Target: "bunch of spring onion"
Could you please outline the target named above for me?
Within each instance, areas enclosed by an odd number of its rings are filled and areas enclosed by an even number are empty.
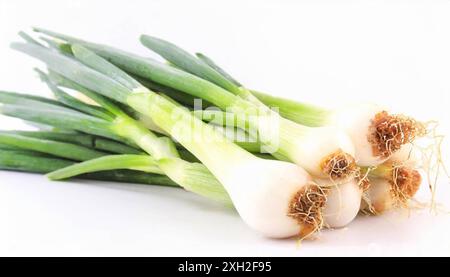
[[[310,182],[311,177],[301,168],[291,163],[259,158],[240,148],[210,126],[197,119],[188,111],[180,107],[175,102],[155,94],[137,82],[125,73],[81,46],[74,45],[72,49],[74,56],[70,57],[50,50],[35,43],[19,45],[33,53],[42,55],[52,73],[48,75],[41,72],[52,90],[58,94],[61,99],[69,98],[59,86],[75,88],[85,94],[109,112],[107,116],[98,114],[98,108],[95,113],[102,118],[91,118],[94,114],[90,109],[81,106],[80,101],[75,99],[66,100],[65,104],[76,108],[79,112],[47,103],[17,106],[17,97],[9,101],[11,105],[2,105],[2,112],[7,115],[19,117],[23,119],[64,128],[69,127],[77,130],[115,139],[119,137],[137,145],[150,154],[161,172],[182,186],[195,192],[196,183],[188,186],[182,182],[196,182],[202,177],[208,185],[209,192],[218,179],[225,189],[242,218],[252,227],[268,236],[283,237],[299,234],[306,235],[318,228],[320,224],[325,223],[331,226],[344,220],[349,221],[356,215],[358,207],[354,206],[349,219],[342,216],[336,211],[329,211],[329,207],[339,206],[334,203],[340,198],[338,193],[331,194],[325,202],[324,189]],[[207,166],[208,170],[201,164],[188,163],[178,158],[167,140],[156,136],[139,123],[121,111],[117,104],[98,94],[109,96],[111,92],[118,92],[112,99],[146,113],[158,126],[174,138]],[[51,173],[49,177],[53,179],[67,178],[91,170],[107,169],[103,163],[106,158],[102,157]],[[249,180],[242,180],[244,172],[254,171],[263,173]],[[148,166],[132,167],[128,169],[142,169],[158,174],[149,161]],[[91,67],[79,62],[76,57],[86,58],[87,64],[96,61]],[[85,114],[78,124],[72,117],[81,118],[80,111],[90,113],[89,117]],[[191,123],[200,125],[200,130],[192,129]],[[178,177],[191,174],[188,179]],[[345,184],[356,184],[353,179]]]
[[[360,210],[379,213],[405,203],[416,193],[421,181],[420,175],[406,153],[408,145],[424,132],[423,126],[410,118],[391,114],[375,105],[362,106],[333,111],[274,97],[247,89],[203,54],[195,56],[168,42],[148,36],[141,36],[142,43],[166,59],[167,64],[116,49],[41,29],[35,30],[53,38],[44,38],[47,46],[22,33],[26,43],[14,43],[11,47],[45,62],[49,72],[37,71],[58,100],[5,92],[0,93],[0,111],[4,114],[70,131],[76,131],[79,136],[88,136],[89,145],[57,137],[67,137],[66,133],[2,133],[0,143],[13,148],[5,151],[24,151],[29,161],[43,158],[58,161],[53,168],[34,170],[48,173],[49,179],[58,180],[78,176],[93,176],[94,172],[140,172],[149,178],[148,184],[155,175],[160,175],[162,184],[175,184],[200,195],[234,206],[244,221],[252,228],[270,237],[307,236],[324,226],[341,227],[352,221]],[[244,143],[227,135],[227,128],[239,129],[253,138],[255,143]],[[193,97],[203,99],[207,106],[215,105],[219,108],[192,112]],[[85,95],[82,100],[69,95],[68,90],[75,90]],[[66,155],[71,147],[84,155]],[[6,168],[21,169],[20,165],[6,164]],[[98,142],[114,145],[113,149],[100,146]],[[280,113],[269,108],[276,106]]]

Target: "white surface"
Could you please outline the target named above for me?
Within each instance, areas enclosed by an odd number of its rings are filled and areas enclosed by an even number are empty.
[[[149,53],[137,42],[138,34],[147,33],[173,41],[193,52],[202,51],[214,58],[247,86],[298,99],[330,104],[342,101],[367,99],[389,105],[397,111],[411,114],[423,120],[435,119],[441,122],[441,133],[449,134],[450,74],[450,5],[448,1],[377,1],[307,1],[300,3],[296,1],[119,1],[0,1],[0,65],[1,89],[45,94],[45,89],[30,69],[39,63],[8,48],[10,42],[18,39],[17,32],[35,25],[122,47],[143,54]],[[201,256],[218,255],[243,256],[380,255],[450,255],[450,222],[448,214],[432,215],[426,210],[414,211],[409,215],[387,215],[379,217],[360,217],[344,230],[323,231],[318,240],[305,242],[299,247],[294,240],[268,240],[249,230],[234,213],[187,193],[173,189],[146,186],[92,182],[51,183],[42,176],[0,171],[0,255],[136,255]],[[0,116],[0,128],[15,129],[24,126],[18,121]],[[450,192],[447,182],[440,182],[440,201],[448,203]],[[421,194],[427,198],[426,186]],[[449,154],[447,143],[444,154]]]

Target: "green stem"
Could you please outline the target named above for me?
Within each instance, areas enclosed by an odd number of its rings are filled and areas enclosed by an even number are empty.
[[[94,145],[93,140],[94,142],[94,136],[86,134],[82,134],[77,132],[72,132],[50,131],[24,131],[16,130],[14,131],[1,131],[4,133],[16,134],[17,135],[47,140],[51,140],[63,142],[76,144],[88,147],[93,147]]]
[[[202,99],[199,99],[185,93],[157,83],[151,81],[138,76],[133,76],[147,88],[158,93],[162,93],[184,105],[190,108],[195,106],[198,108],[204,109],[208,107],[212,106],[212,104]]]
[[[52,157],[51,155],[43,153],[24,149],[19,147],[11,146],[3,144],[0,144],[0,150],[3,151],[9,151],[17,153],[27,154],[32,155],[39,157]]]
[[[21,93],[21,94],[13,92],[5,91],[0,91],[0,103],[21,106],[25,106],[27,105],[32,106],[35,108],[40,108],[44,109],[49,108],[56,109],[60,109],[64,110],[65,106],[60,103],[60,102],[47,98],[32,95]]]
[[[49,179],[56,180],[67,179],[78,175],[100,171],[120,169],[128,169],[146,172],[148,173],[163,174],[155,161],[152,157],[145,155],[112,155],[98,158],[75,164],[50,173],[47,175]]]
[[[63,54],[71,56],[72,55],[73,55],[71,47],[71,45],[67,43],[63,43],[54,39],[42,36],[38,38],[46,42],[50,48],[57,50]]]
[[[60,157],[78,161],[83,161],[93,159],[104,156],[106,153],[101,152],[82,146],[66,143],[39,139],[17,135],[5,133],[0,133],[0,143],[24,149],[29,150],[50,154]]]
[[[66,160],[53,158],[41,157],[24,153],[20,151],[0,150],[0,168],[3,169],[10,170],[23,171],[37,173],[47,173],[57,169],[72,165],[74,162]]]
[[[51,90],[57,100],[65,105],[74,109],[91,115],[100,118],[107,120],[112,120],[114,116],[106,110],[100,107],[81,102],[81,101],[65,92],[57,88],[55,84],[51,83],[47,75],[39,69],[34,69],[39,74],[42,81],[44,81]]]
[[[105,151],[113,153],[122,154],[141,154],[142,152],[135,148],[121,143],[95,136],[86,134],[82,134],[77,132],[68,132],[46,131],[2,131],[2,132],[40,139],[51,140],[69,143],[76,144],[91,148],[94,148],[101,151]]]
[[[160,55],[168,61],[178,67],[188,72],[213,83],[235,94],[239,93],[239,87],[232,82],[225,78],[218,72],[200,59],[194,56],[177,46],[167,41],[146,35],[142,35],[140,38],[142,44]]]
[[[21,151],[22,149],[22,148],[14,146],[4,144],[0,144],[0,150],[4,150],[17,151]]]
[[[178,158],[165,158],[158,161],[159,165],[170,178],[187,190],[216,201],[231,207],[233,204],[226,190],[204,165],[200,163],[191,162],[187,162]]]
[[[221,134],[208,125],[196,118],[188,111],[180,107],[160,96],[154,93],[149,92],[147,93],[134,93],[130,95],[127,102],[132,107],[138,111],[151,117],[155,122],[159,126],[192,153],[216,175],[223,175],[224,171],[223,164],[232,164],[237,161],[241,160],[250,159],[254,156],[231,142]],[[220,163],[216,162],[219,159],[223,161]]]
[[[85,174],[78,176],[78,178],[87,179],[97,180],[102,181],[112,181],[126,183],[132,183],[150,185],[156,185],[161,186],[174,187],[178,188],[181,187],[165,175],[154,174],[137,171],[131,170],[114,170],[112,171],[105,171]]]
[[[114,120],[112,129],[119,135],[128,139],[134,142],[142,149],[158,160],[165,157],[179,157],[178,153],[174,144],[166,137],[159,137],[157,136],[146,128],[143,125],[131,118],[126,116],[119,116]]]
[[[21,51],[46,62],[51,69],[64,76],[68,75],[72,75],[74,79],[71,80],[78,83],[83,83],[88,84],[91,89],[95,91],[102,90],[108,90],[110,97],[119,102],[123,102],[129,92],[127,88],[117,83],[110,82],[109,78],[102,74],[86,66],[81,67],[82,64],[65,55],[51,51],[43,47],[34,44],[20,43],[12,43],[11,48]]]
[[[252,90],[253,95],[254,95],[261,101],[266,105],[271,107],[276,108],[283,117],[303,125],[314,127],[323,126],[329,123],[329,117],[332,112],[329,110],[312,105],[304,103],[298,102],[288,99],[273,96],[260,92]]]
[[[199,163],[200,161],[194,155],[184,148],[185,147],[180,146],[180,148],[177,147],[181,159],[189,162],[194,163],[194,162]]]
[[[0,150],[0,169],[36,173],[41,173],[45,174],[74,164],[74,162],[62,159],[45,157],[40,156],[38,153],[33,152]],[[133,183],[151,185],[156,185],[174,187],[179,187],[178,185],[166,176],[131,170],[114,170],[112,171],[104,171],[80,175],[79,178],[94,180]]]
[[[218,65],[209,57],[202,53],[196,53],[196,56],[205,63],[212,68],[217,72],[221,74],[224,78],[228,79],[229,81],[233,83],[238,87],[242,87],[242,85],[227,72]]]
[[[49,69],[47,77],[50,81],[56,85],[70,89],[75,90],[81,93],[95,102],[107,110],[111,113],[115,115],[120,115],[124,114],[123,110],[118,105],[118,103],[114,103],[105,97],[96,93],[65,77],[59,74],[54,71]]]
[[[263,103],[261,102],[246,89],[241,85],[236,85],[238,83],[208,58],[202,55],[199,56],[202,58],[196,57],[179,47],[167,41],[157,38],[145,35],[141,35],[141,42],[147,47],[163,57],[170,63],[183,70],[201,78],[207,80],[228,91],[260,107],[265,107]],[[216,99],[214,103],[219,106],[217,98]]]
[[[100,136],[105,137],[119,141],[125,141],[113,133],[109,129],[111,125],[108,121],[91,116],[66,108],[59,108],[56,106],[50,106],[44,109],[39,107],[35,108],[39,105],[38,101],[34,101],[35,105],[30,104],[28,105],[12,105],[8,104],[0,105],[0,113],[9,116],[20,118],[29,121],[43,124],[67,130],[75,130]]]
[[[99,150],[106,151],[113,153],[122,154],[143,154],[143,152],[135,148],[121,143],[106,139],[98,137],[94,137],[94,148]]]
[[[37,45],[44,46],[26,33],[22,31],[21,31],[17,34],[26,41],[30,43],[36,44]]]

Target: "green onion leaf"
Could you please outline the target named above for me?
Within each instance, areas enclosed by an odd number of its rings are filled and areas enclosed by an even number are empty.
[[[112,115],[106,110],[100,107],[96,106],[90,105],[81,101],[70,95],[64,91],[58,88],[52,83],[47,75],[39,69],[34,69],[39,75],[42,81],[45,82],[50,89],[53,93],[56,99],[60,102],[74,109],[91,115],[97,117],[104,119],[109,121],[114,119]]]
[[[108,96],[120,102],[124,102],[129,92],[127,88],[102,74],[65,55],[55,52],[43,47],[31,44],[18,43],[14,43],[10,45],[12,48],[25,53],[38,59],[46,63],[49,68],[66,77],[71,75],[71,80],[81,84],[97,92],[108,92]]]
[[[27,151],[0,150],[0,169],[36,173],[48,173],[74,164],[74,162],[68,160],[42,156],[38,153]],[[110,171],[104,171],[80,175],[79,178],[103,181],[110,181],[151,185],[156,185],[174,187],[179,187],[174,181],[163,175],[153,174],[132,170],[114,170]]]
[[[43,45],[26,33],[22,31],[21,31],[18,33],[21,38],[23,38],[26,42],[34,44],[41,46],[43,46]]]
[[[54,170],[72,165],[74,162],[62,159],[57,159],[39,156],[31,155],[28,151],[28,153],[21,151],[0,150],[0,169],[20,171],[30,172],[37,173],[47,173]]]
[[[107,110],[111,113],[115,115],[123,115],[124,113],[119,105],[117,105],[121,103],[114,103],[109,99],[76,83],[57,73],[51,70],[50,69],[47,76],[51,82],[59,86],[64,87],[75,90],[83,94]]]
[[[20,105],[31,106],[38,108],[50,108],[57,109],[61,108],[63,111],[66,107],[59,102],[52,99],[22,93],[18,93],[6,91],[0,91],[0,103],[16,105]]]
[[[229,81],[233,83],[238,87],[242,87],[242,84],[241,84],[223,69],[218,65],[209,57],[202,53],[196,53],[196,56],[206,64],[219,73],[225,78],[229,80]]]
[[[52,180],[59,180],[68,178],[86,173],[101,171],[120,169],[132,169],[150,173],[163,174],[152,157],[145,155],[110,155],[75,164],[50,173],[46,176]]]
[[[141,84],[124,72],[102,58],[97,55],[93,52],[88,50],[84,47],[80,45],[76,44],[72,46],[72,51],[75,57],[84,64],[102,73],[132,91],[138,90],[142,88]]]
[[[201,98],[211,103],[213,103],[224,109],[235,104],[236,96],[232,93],[215,84],[172,66],[159,62],[149,58],[146,58],[111,47],[103,45],[88,42],[69,36],[38,28],[35,28],[36,31],[61,39],[66,40],[67,42],[79,44],[94,52],[125,71],[151,80],[155,82],[187,93],[195,97]],[[22,47],[13,46],[13,48],[23,51]],[[92,89],[104,95],[100,90]],[[82,82],[76,81],[82,84]]]
[[[83,161],[98,158],[107,154],[83,146],[62,142],[33,138],[9,133],[5,133],[0,131],[0,143],[23,149],[28,150],[49,154],[60,157],[77,161]]]
[[[37,108],[29,105],[25,106],[21,105],[14,105],[4,104],[0,106],[0,113],[6,115],[37,123],[39,123],[67,130],[75,130],[108,138],[123,142],[124,140],[110,131],[111,123],[102,119],[83,114],[77,111],[68,109],[42,108]]]
[[[240,93],[239,88],[232,82],[225,78],[217,71],[186,51],[175,45],[167,41],[146,35],[142,35],[140,38],[142,44],[160,55],[168,61],[178,67],[190,73],[214,83],[219,86],[235,94]]]

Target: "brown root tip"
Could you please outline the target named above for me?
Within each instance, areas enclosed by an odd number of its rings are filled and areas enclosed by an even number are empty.
[[[419,189],[422,179],[420,173],[416,170],[406,167],[398,167],[393,170],[392,175],[392,191],[395,198],[401,203],[405,203],[412,198],[416,194]]]
[[[327,199],[326,195],[326,191],[317,184],[312,183],[307,185],[297,192],[292,198],[289,204],[288,216],[294,219],[301,226],[301,230],[299,234],[300,238],[304,238],[314,233],[315,231],[320,230],[323,224],[323,219],[322,210],[324,207]]]
[[[383,111],[375,115],[371,122],[369,129],[368,141],[372,146],[372,151],[375,157],[387,158],[400,148],[404,144],[412,142],[415,138],[426,134],[425,126],[411,118],[400,115],[390,115],[387,111]]]
[[[329,176],[333,180],[337,181],[338,180],[342,180],[347,179],[354,176],[360,170],[356,164],[355,160],[353,156],[346,153],[339,149],[338,151],[326,157],[322,160],[321,165],[322,172]]]

